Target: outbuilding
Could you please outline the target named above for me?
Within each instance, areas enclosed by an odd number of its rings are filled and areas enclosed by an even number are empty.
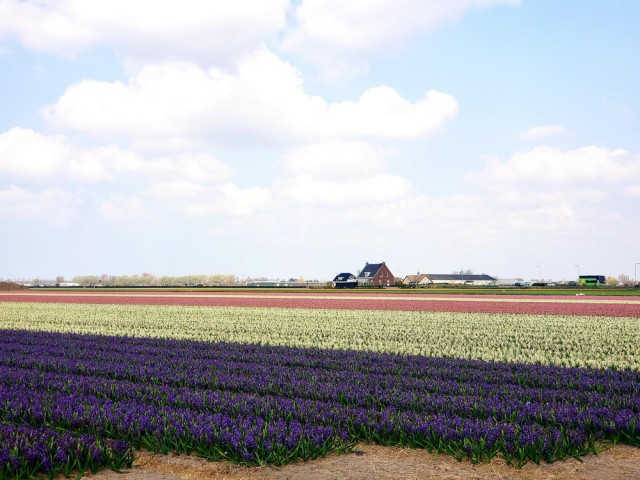
[[[456,285],[487,286],[495,284],[496,280],[495,278],[485,274],[426,274],[426,279],[425,284],[429,284]]]
[[[404,286],[413,287],[425,286],[428,282],[427,275],[425,274],[417,274],[415,275],[406,275],[402,281]]]
[[[339,273],[333,280],[334,287],[337,289],[351,289],[356,287],[358,283],[356,276],[351,273]]]
[[[502,279],[497,279],[495,283],[496,286],[504,287],[511,286],[516,286],[516,284],[523,281],[522,279],[516,278],[506,279],[500,278]]]

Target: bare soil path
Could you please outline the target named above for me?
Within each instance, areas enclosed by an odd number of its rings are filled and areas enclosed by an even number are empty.
[[[587,455],[580,460],[570,459],[552,464],[535,465],[531,462],[519,470],[507,465],[499,458],[485,464],[472,464],[467,461],[458,462],[453,457],[430,454],[422,450],[384,447],[373,445],[359,445],[355,448],[363,453],[359,455],[355,454],[332,455],[313,461],[296,463],[281,468],[261,467],[245,467],[222,462],[211,462],[197,457],[153,454],[148,452],[140,452],[133,468],[123,475],[115,472],[103,471],[86,478],[98,480],[267,480],[360,480],[379,479],[383,480],[400,479],[475,479],[479,480],[492,479],[540,480],[563,479],[598,480],[640,480],[640,448],[625,446],[617,446],[598,455]]]

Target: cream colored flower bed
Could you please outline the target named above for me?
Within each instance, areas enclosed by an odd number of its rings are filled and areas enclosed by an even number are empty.
[[[159,306],[34,303],[8,303],[0,303],[0,328],[145,337],[153,337],[339,349],[351,349],[393,353],[518,362],[640,370],[640,317],[613,317],[427,312],[413,311],[339,310],[236,307]]]

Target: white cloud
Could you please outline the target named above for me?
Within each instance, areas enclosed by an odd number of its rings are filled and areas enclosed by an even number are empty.
[[[379,146],[360,141],[350,142],[332,141],[324,143],[309,145],[292,149],[285,154],[281,162],[285,176],[277,180],[272,187],[274,194],[286,200],[309,205],[352,205],[363,203],[367,205],[385,203],[405,197],[410,193],[410,182],[404,178],[387,172],[388,159],[396,153]]]
[[[97,0],[0,0],[0,38],[15,38],[28,49],[64,55],[73,55],[95,46],[110,46],[124,54],[148,61],[152,60],[182,58],[209,64],[216,62],[227,63],[237,55],[252,51],[264,40],[272,38],[285,27],[289,0],[243,0],[239,2],[210,2],[199,0],[184,0],[180,2],[160,2],[149,0],[137,0],[133,2],[122,0],[105,1]]]
[[[520,134],[520,139],[527,141],[539,140],[545,138],[556,136],[562,136],[568,133],[566,127],[559,125],[544,125],[532,127],[525,131]]]
[[[410,190],[410,183],[403,177],[387,174],[380,174],[362,179],[355,179],[351,181],[341,182],[315,179],[308,174],[281,180],[275,183],[274,188],[278,194],[292,201],[305,204],[346,205],[362,202],[368,205],[389,202],[406,196]]]
[[[146,159],[134,153],[115,146],[107,146],[83,149],[75,146],[62,135],[44,135],[24,128],[14,128],[0,135],[0,173],[6,176],[22,179],[49,181],[52,176],[59,176],[73,181],[88,182],[99,182],[112,181],[121,175],[127,175],[152,179],[170,178],[205,183],[219,183],[229,181],[234,175],[233,169],[211,155],[205,154],[185,154]]]
[[[186,181],[168,181],[166,182],[160,182],[153,185],[144,191],[143,195],[154,199],[161,200],[176,201],[196,198],[203,194],[207,188],[197,183]]]
[[[517,208],[507,213],[505,227],[517,230],[529,230],[535,232],[544,232],[556,230],[564,230],[575,229],[578,222],[578,213],[575,208],[567,204],[551,205],[543,205],[545,204],[534,207]]]
[[[285,154],[282,161],[283,166],[286,172],[292,175],[309,175],[316,179],[350,180],[365,177],[370,177],[386,169],[388,159],[393,153],[381,147],[364,142],[331,141],[321,144],[308,145],[292,149]]]
[[[14,185],[10,185],[4,188],[0,188],[0,218],[8,218],[23,221],[37,221],[63,228],[77,213],[76,209],[78,201],[72,194],[61,189],[46,189],[39,191],[30,190]]]
[[[138,224],[142,221],[147,222],[158,219],[158,214],[161,213],[158,209],[153,209],[152,205],[147,204],[144,199],[136,195],[128,195],[117,193],[110,198],[101,202],[99,208],[100,212],[104,218],[112,222],[124,222]]]
[[[405,99],[393,88],[386,86],[368,88],[356,102],[346,101],[329,105],[325,115],[319,121],[320,130],[333,136],[413,139],[422,137],[434,132],[442,126],[444,122],[456,116],[458,111],[457,103],[450,95],[431,90],[421,99],[413,104]]]
[[[546,146],[538,146],[526,152],[516,154],[504,162],[491,158],[483,171],[468,173],[467,179],[477,185],[496,190],[520,191],[525,190],[548,190],[560,191],[574,188],[613,189],[640,184],[640,156],[621,149],[613,150],[595,146],[588,146],[570,150],[563,150]]]
[[[174,212],[191,217],[212,217],[247,216],[255,214],[269,208],[273,195],[269,188],[261,187],[255,187],[243,188],[229,182],[217,185],[205,185],[192,181],[180,181],[157,182],[135,196],[137,202],[156,212]]]
[[[204,70],[192,64],[167,63],[145,67],[126,84],[119,82],[84,81],[71,86],[55,104],[44,109],[44,116],[56,129],[85,131],[90,134],[127,139],[139,146],[158,148],[174,145],[183,146],[209,142],[227,144],[273,144],[345,138],[409,139],[422,137],[432,133],[457,114],[457,102],[447,94],[431,91],[415,103],[407,101],[393,88],[384,86],[367,89],[358,100],[329,103],[304,91],[302,78],[297,70],[263,47],[242,61],[235,72],[231,73],[216,69]]]
[[[197,203],[191,203],[186,205],[184,209],[188,215],[197,217],[202,216],[213,216],[217,215],[234,216],[247,216],[255,214],[269,208],[273,196],[271,191],[267,188],[256,187],[246,188],[242,188],[230,183],[222,186],[211,191],[209,197]]]
[[[245,0],[233,2],[208,2],[200,0],[185,0],[181,2],[156,2],[149,0],[130,2],[123,0],[0,0],[0,39],[16,40],[27,49],[68,56],[96,47],[108,47],[139,64],[178,59],[192,61],[202,65],[229,65],[234,58],[252,51],[261,43],[275,45],[281,42],[283,48],[326,68],[356,70],[366,69],[365,62],[351,59],[347,62],[339,58],[397,49],[414,36],[433,31],[442,25],[455,21],[472,9],[501,5],[518,5],[520,0],[405,0],[393,1],[387,0],[340,2],[336,0],[306,0],[299,2],[288,0]]]
[[[640,184],[640,156],[621,149],[614,150],[593,146],[589,146],[568,150],[539,146],[525,152],[515,154],[506,160],[490,159],[483,170],[468,173],[465,179],[479,188],[479,194],[487,200],[487,207],[497,228],[503,228],[505,235],[520,231],[526,231],[533,235],[541,235],[571,232],[572,237],[591,236],[589,232],[611,223],[610,215],[620,209],[626,209],[638,191],[636,186]]]
[[[640,197],[640,186],[638,185],[632,185],[626,188],[626,194],[630,196]]]
[[[371,52],[392,51],[404,44],[413,36],[434,31],[442,25],[456,20],[471,9],[499,5],[512,5],[519,4],[519,0],[395,0],[355,1],[345,2],[337,0],[304,0],[294,11],[295,25],[286,32],[284,39],[284,47],[325,68],[329,68],[343,57],[364,55]]]
[[[92,149],[84,151],[74,148],[62,135],[43,135],[31,130],[16,127],[0,135],[0,170],[4,175],[24,178],[47,179],[53,175],[63,174],[77,180],[86,181],[103,181],[112,179],[110,172],[105,167],[104,160],[112,155],[116,157],[124,153],[116,151],[109,152],[105,149]],[[120,160],[126,164],[125,159]]]
[[[206,184],[227,182],[235,176],[234,170],[228,165],[214,157],[208,154],[183,154],[175,156],[166,156],[155,159],[147,160],[142,173],[152,174],[161,178],[181,179],[186,181]]]

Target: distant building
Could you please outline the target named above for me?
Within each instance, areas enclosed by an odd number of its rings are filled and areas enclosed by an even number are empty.
[[[310,281],[297,281],[275,280],[256,280],[254,281],[249,281],[245,282],[245,287],[266,288],[324,288],[325,286],[324,282]]]
[[[371,264],[367,262],[364,268],[358,273],[357,280],[358,286],[371,287],[389,287],[395,285],[395,278],[385,263],[383,262],[375,264]]]
[[[494,285],[496,281],[495,278],[485,274],[464,274],[425,274],[427,280],[423,280],[424,285],[434,284],[459,285],[484,286]]]
[[[336,289],[348,289],[355,288],[358,284],[356,276],[350,273],[340,273],[333,279],[333,283]]]
[[[495,283],[496,286],[516,286],[517,282],[518,283],[523,281],[520,279],[497,279]]]
[[[403,285],[411,287],[425,286],[428,282],[427,274],[417,274],[415,275],[409,275],[405,276],[402,280]]]

